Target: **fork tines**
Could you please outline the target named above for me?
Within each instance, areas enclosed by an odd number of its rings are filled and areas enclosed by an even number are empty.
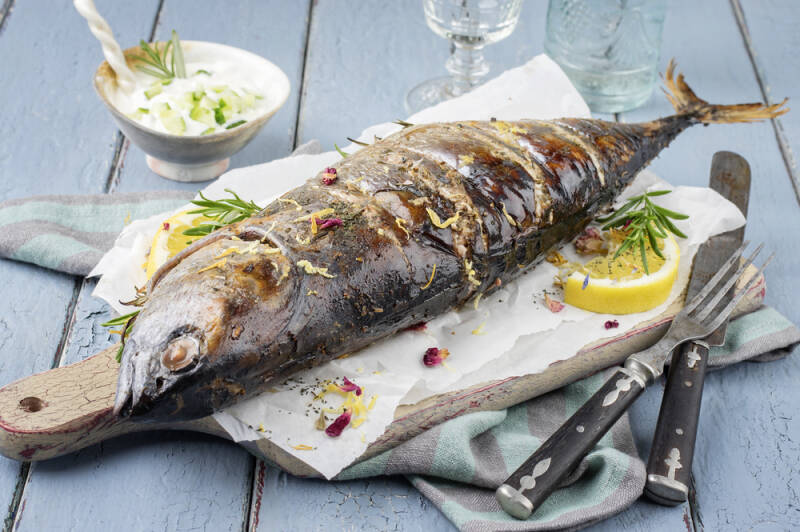
[[[734,272],[728,276],[726,282],[722,282],[736,263],[738,263],[741,256],[749,242],[745,242],[741,247],[737,249],[703,288],[685,307],[682,312],[693,319],[704,323],[712,332],[725,321],[738,303],[744,296],[755,282],[774,256],[773,253],[739,292],[716,315],[711,322],[705,323],[710,313],[714,310],[721,300],[741,277],[748,266],[752,263],[763,247],[763,243],[758,245],[751,255],[743,262],[741,262]]]

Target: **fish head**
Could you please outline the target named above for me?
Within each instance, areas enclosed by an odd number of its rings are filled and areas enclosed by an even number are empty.
[[[246,390],[253,386],[261,349],[274,343],[290,319],[289,302],[294,290],[288,275],[291,265],[285,257],[267,244],[227,240],[218,240],[186,257],[161,276],[157,285],[151,287],[146,304],[133,323],[123,348],[114,413],[138,421],[187,420],[205,416],[245,395]]]

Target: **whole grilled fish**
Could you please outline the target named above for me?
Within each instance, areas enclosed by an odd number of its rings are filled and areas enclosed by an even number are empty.
[[[677,135],[693,124],[744,122],[774,117],[788,111],[780,105],[711,105],[695,96],[671,64],[667,71],[668,96],[677,114],[647,123],[624,124],[585,119],[464,122],[410,126],[342,160],[335,166],[336,182],[317,176],[270,204],[257,216],[221,229],[190,246],[161,267],[148,284],[146,301],[125,342],[114,411],[141,420],[180,420],[200,417],[258,393],[291,374],[356,350],[411,325],[429,319],[513,279],[557,245],[574,237]]]

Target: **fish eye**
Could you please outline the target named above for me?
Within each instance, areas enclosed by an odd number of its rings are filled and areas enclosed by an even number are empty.
[[[167,346],[161,358],[162,364],[170,371],[174,372],[185,368],[197,359],[199,352],[199,344],[197,339],[191,336],[182,336],[171,341]]]

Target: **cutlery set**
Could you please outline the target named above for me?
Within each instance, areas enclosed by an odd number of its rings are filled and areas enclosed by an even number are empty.
[[[744,227],[711,238],[700,247],[695,258],[685,306],[674,318],[665,335],[651,347],[631,355],[606,383],[528,458],[496,491],[496,497],[505,511],[517,519],[527,519],[565,479],[646,388],[662,375],[666,364],[671,359],[668,377],[648,465],[645,493],[651,500],[664,505],[676,505],[687,500],[692,461],[709,346],[722,345],[729,316],[771,260],[771,255],[744,286],[734,294],[734,287],[764,246],[759,244],[746,260],[740,260],[749,243],[742,243]],[[710,187],[732,201],[746,215],[750,180],[749,166],[743,158],[731,152],[718,152],[713,157]]]

